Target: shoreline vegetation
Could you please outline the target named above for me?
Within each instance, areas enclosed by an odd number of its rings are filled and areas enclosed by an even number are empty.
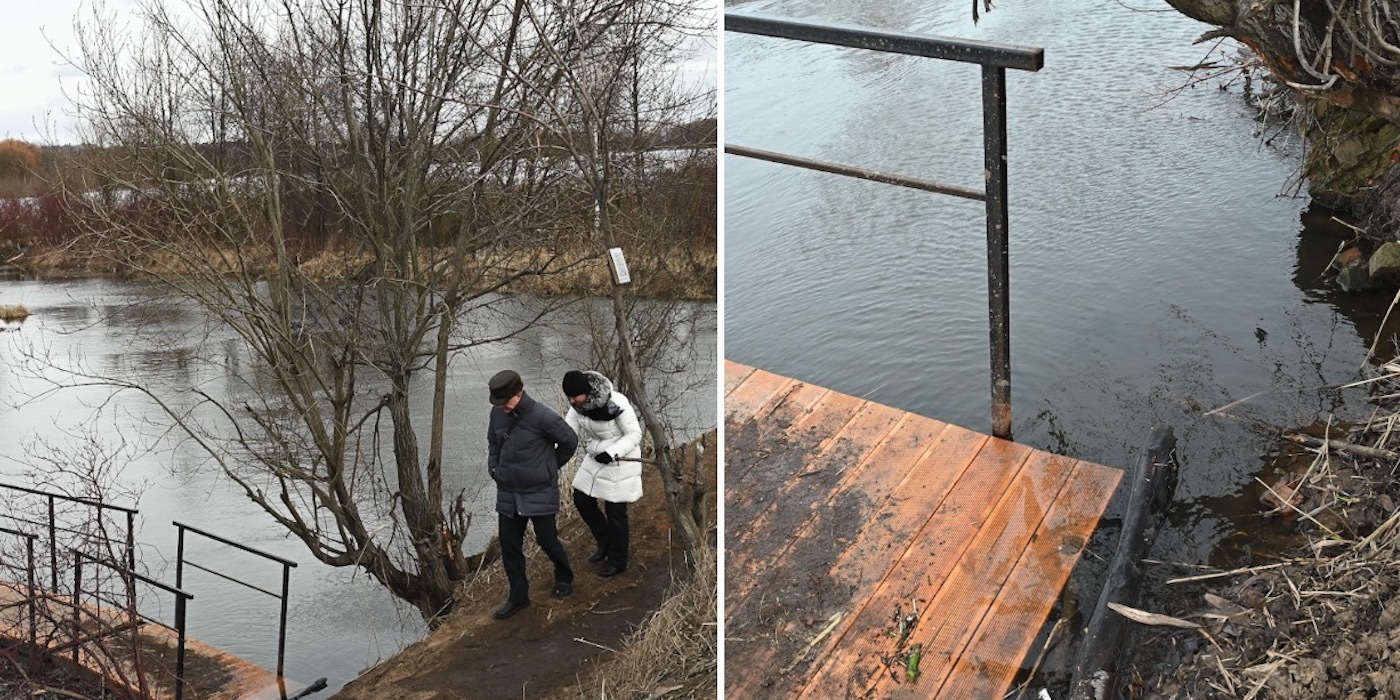
[[[463,267],[464,276],[482,268],[506,277],[527,270],[539,270],[538,274],[525,274],[505,284],[501,291],[508,294],[606,296],[613,285],[607,259],[600,253],[590,253],[583,244],[572,243],[549,249],[534,247],[490,255],[488,260],[468,259]],[[714,245],[692,247],[677,243],[656,245],[636,255],[624,249],[633,281],[631,291],[640,297],[678,301],[714,302],[717,298],[717,255]],[[26,277],[44,280],[83,277],[144,278],[149,276],[105,252],[86,250],[72,244],[59,247],[25,250],[0,265],[0,270],[11,269]],[[299,256],[294,266],[306,280],[328,286],[351,283],[370,260],[370,255],[333,245]],[[149,256],[141,262],[139,268],[172,273],[177,278],[184,272],[181,261],[173,257]],[[270,255],[248,257],[241,253],[240,261],[254,263],[253,274],[264,274],[277,264]],[[423,260],[449,257],[445,253],[426,251]],[[210,250],[211,258],[235,259]],[[5,320],[4,305],[0,299],[0,320]],[[495,280],[484,278],[482,285],[494,284]]]
[[[127,173],[108,186],[95,173],[106,161],[120,160],[121,149],[90,146],[39,146],[11,139],[0,141],[0,267],[37,280],[94,276],[121,278],[188,278],[233,273],[254,278],[280,272],[310,283],[327,285],[363,283],[376,255],[385,255],[375,227],[327,204],[324,193],[305,191],[294,182],[283,184],[277,212],[219,222],[221,207],[247,204],[220,199],[221,187],[242,187],[242,176],[177,174]],[[643,143],[639,151],[617,154],[635,166],[609,183],[612,204],[602,226],[593,201],[566,189],[533,204],[528,186],[498,184],[473,201],[421,215],[408,235],[414,241],[393,255],[412,249],[418,274],[450,281],[452,260],[460,260],[459,275],[478,289],[548,296],[607,296],[612,284],[607,248],[622,247],[632,280],[628,293],[653,300],[717,301],[718,258],[716,121],[708,117],[674,127]],[[228,159],[241,153],[239,144],[195,146],[195,150],[229,150]],[[554,160],[537,163],[539,168],[565,168]],[[270,214],[276,222],[256,220]]]
[[[1169,587],[1183,586],[1177,599],[1196,602],[1187,610],[1162,611],[1191,627],[1142,627],[1140,649],[1158,649],[1150,670],[1141,665],[1145,696],[1167,698],[1231,697],[1300,700],[1307,698],[1400,698],[1400,669],[1392,661],[1400,651],[1400,483],[1394,476],[1400,461],[1400,436],[1393,431],[1400,418],[1400,364],[1389,362],[1375,369],[1361,383],[1377,408],[1357,425],[1339,425],[1332,419],[1294,434],[1281,430],[1284,454],[1300,454],[1299,466],[1267,486],[1261,500],[1261,517],[1277,518],[1294,527],[1302,543],[1277,554],[1261,552],[1234,570],[1204,572],[1167,581]]]
[[[1292,536],[1272,549],[1262,541],[1230,570],[1199,566],[1166,581],[1155,596],[1159,622],[1137,626],[1137,638],[1119,663],[1131,671],[1133,696],[1177,699],[1223,697],[1298,700],[1317,698],[1400,698],[1400,591],[1400,434],[1400,362],[1367,365],[1362,379],[1346,387],[1367,391],[1374,408],[1369,416],[1333,417],[1307,427],[1267,426],[1279,435],[1278,475],[1260,475],[1259,518],[1292,530]],[[1257,60],[1245,53],[1245,96],[1267,132],[1297,131],[1307,142],[1297,182],[1314,203],[1336,212],[1355,237],[1337,253],[1328,269],[1344,292],[1392,285],[1400,276],[1367,274],[1400,236],[1400,123],[1289,92],[1270,72],[1254,72],[1264,88],[1251,94],[1248,81]]]
[[[6,305],[0,304],[0,322],[9,323],[20,323],[27,319],[30,314],[27,308],[23,305]]]

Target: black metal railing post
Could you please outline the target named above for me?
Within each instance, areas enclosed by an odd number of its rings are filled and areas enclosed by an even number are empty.
[[[175,584],[177,588],[183,588],[183,575],[184,561],[185,539],[185,529],[180,527],[177,521],[177,559],[176,580]]]
[[[32,648],[37,648],[37,592],[35,546],[38,536],[34,534],[4,527],[0,527],[0,532],[24,538],[25,544],[25,581],[26,589],[25,600],[29,623],[29,643]],[[0,558],[1,564],[4,558]]]
[[[133,633],[132,652],[137,669],[137,679],[141,686],[141,697],[146,696],[144,675],[140,672],[139,621],[150,622],[174,633],[177,639],[175,684],[176,688],[176,700],[183,700],[185,682],[187,631],[186,627],[188,602],[195,596],[178,587],[174,587],[125,568],[124,562],[102,559],[73,548],[75,560],[74,590],[73,595],[74,607],[74,663],[78,661],[80,649],[82,645],[80,597],[82,593],[82,575],[84,558],[96,565],[97,569],[107,567],[122,576],[128,590],[133,590],[137,581],[175,596],[175,620],[173,626],[155,618],[143,615],[134,604],[127,611]],[[102,597],[100,576],[95,574],[93,578],[94,584],[95,610],[93,614],[100,624],[104,601],[111,603]]]
[[[80,661],[79,655],[81,646],[81,617],[80,596],[82,581],[82,553],[75,551],[74,556],[75,561],[74,572],[74,587],[72,592],[73,624],[73,661],[76,666]]]
[[[984,192],[916,178],[727,144],[725,153],[985,202],[986,214],[992,430],[996,437],[1011,440],[1012,425],[1010,372],[1009,219],[1007,173],[1006,69],[1014,69],[1034,72],[1043,67],[1044,49],[986,42],[799,21],[749,14],[724,14],[724,30],[748,34],[944,60],[980,64],[982,69],[984,165]]]
[[[175,618],[177,638],[176,683],[176,700],[183,700],[185,681],[186,647],[186,615],[187,597],[183,595],[177,595],[176,602]]]
[[[1006,70],[1000,66],[982,65],[984,156],[986,180],[987,252],[990,344],[990,368],[993,436],[1010,440],[1012,432],[1010,346],[1009,270],[1007,133],[1006,112]]]
[[[56,520],[55,495],[47,494],[48,531],[51,569],[51,590],[56,593],[59,591],[58,584],[58,574],[59,570],[58,563],[57,533]]]
[[[286,639],[286,628],[288,613],[290,567],[284,565],[282,569],[282,587],[281,591],[277,664],[277,676],[280,680],[284,675],[284,663]]]
[[[297,566],[296,562],[225,538],[177,521],[172,521],[178,532],[176,581],[177,588],[182,586],[184,568],[187,563],[192,567],[231,582],[279,599],[280,603],[277,663],[277,675],[280,679],[284,673],[290,575],[290,569]],[[185,559],[185,531],[192,532],[225,545],[277,562],[282,565],[282,582],[280,595]]]
[[[34,549],[35,535],[26,535],[27,571],[27,596],[30,627],[29,635],[31,648],[37,648],[37,608],[35,558]]]
[[[135,553],[134,528],[136,511],[132,510],[126,510],[127,521],[126,554],[129,569],[134,572],[136,570]]]

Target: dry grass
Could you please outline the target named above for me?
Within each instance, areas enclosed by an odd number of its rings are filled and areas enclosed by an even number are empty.
[[[579,698],[603,700],[642,697],[658,697],[708,700],[717,697],[717,588],[715,555],[707,554],[700,557],[700,564],[688,580],[673,582],[673,591],[645,625],[632,635],[619,655],[597,669],[590,678],[569,694],[557,694],[553,699]]]
[[[501,291],[546,296],[595,296],[608,294],[612,283],[607,260],[597,251],[578,246],[565,247],[524,249],[468,256],[461,272],[478,289],[494,288],[509,279]],[[699,250],[677,245],[653,250],[629,252],[628,261],[633,280],[631,292],[641,297],[711,302],[717,298],[717,251],[712,248]],[[36,277],[58,277],[78,272],[87,274],[134,275],[130,267],[124,269],[109,255],[95,255],[72,246],[61,250],[30,253],[15,263]],[[297,269],[310,280],[323,284],[334,284],[352,279],[373,261],[367,253],[334,246],[306,256]],[[147,250],[136,263],[149,274],[179,276],[191,273],[189,255]],[[198,265],[214,265],[202,273],[232,272],[234,257],[213,249],[197,257]],[[269,254],[252,254],[237,262],[256,276],[276,262]],[[450,257],[443,250],[422,250],[418,264],[425,268]]]
[[[22,322],[29,317],[29,313],[27,309],[24,305],[0,305],[0,322],[15,323]]]
[[[1314,430],[1311,462],[1296,479],[1306,500],[1282,506],[1307,543],[1287,556],[1234,570],[1180,579],[1189,584],[1209,578],[1206,608],[1181,614],[1202,622],[1200,652],[1144,689],[1149,696],[1175,698],[1221,696],[1291,700],[1324,697],[1396,697],[1400,675],[1392,660],[1400,651],[1400,482],[1395,477],[1400,464],[1395,454],[1400,443],[1400,365],[1393,362],[1383,366],[1375,378],[1357,385],[1368,386],[1379,408],[1365,424],[1346,430],[1330,422]],[[1185,647],[1190,640],[1178,639],[1172,647]]]

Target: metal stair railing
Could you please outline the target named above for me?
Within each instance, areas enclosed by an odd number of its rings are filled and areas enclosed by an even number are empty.
[[[179,529],[177,552],[176,587],[182,586],[184,567],[187,565],[223,579],[278,599],[280,604],[277,662],[277,678],[284,677],[284,660],[288,610],[289,576],[290,569],[297,566],[296,562],[227,539],[174,520],[173,524]],[[185,559],[185,535],[186,531],[194,533],[228,546],[280,563],[282,567],[281,590],[280,595]]]
[[[26,574],[26,588],[24,602],[28,612],[29,626],[29,643],[31,648],[37,647],[37,620],[35,546],[38,535],[8,528],[0,527],[0,533],[21,537],[25,539],[26,560],[24,569]],[[3,556],[0,556],[0,565],[3,565]]]
[[[134,572],[118,563],[104,560],[77,550],[72,550],[75,560],[72,602],[73,614],[73,663],[79,664],[81,648],[84,642],[95,640],[101,635],[95,633],[88,639],[84,639],[82,627],[82,598],[83,563],[85,559],[99,567],[107,568],[118,574],[125,586],[126,602],[125,611],[130,619],[129,627],[115,627],[111,633],[132,629],[134,637],[132,655],[139,663],[140,649],[136,634],[139,620],[154,624],[174,632],[177,637],[175,682],[175,700],[184,700],[187,629],[187,603],[195,597],[188,592]],[[137,581],[175,595],[175,618],[173,626],[151,617],[141,614],[137,607],[135,588]],[[95,616],[100,614],[102,600],[98,577],[93,575],[94,585],[93,594],[99,603]],[[146,696],[145,679],[138,666],[137,678],[142,696]]]
[[[125,536],[120,542],[124,547],[125,562],[129,569],[135,570],[135,543],[134,536],[136,509],[111,504],[86,498],[72,496],[4,483],[0,483],[0,489],[37,496],[46,501],[47,522],[27,520],[11,513],[5,516],[12,520],[46,528],[50,562],[50,591],[60,592],[59,581],[60,570],[58,557],[59,551],[58,535],[60,531],[75,534],[84,534],[58,523],[57,502],[72,503],[94,508],[100,530],[104,511],[113,511],[125,515]],[[114,542],[119,540],[102,537],[103,541]]]

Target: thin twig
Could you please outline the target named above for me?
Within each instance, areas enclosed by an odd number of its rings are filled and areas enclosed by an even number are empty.
[[[1252,700],[1267,682],[1277,671],[1284,663],[1277,660],[1267,665],[1267,672],[1254,684],[1246,695],[1244,700]]]
[[[614,653],[620,653],[616,650],[611,648],[588,640],[577,636],[574,641],[588,645]]]
[[[804,648],[785,668],[780,671],[780,675],[787,673],[797,666],[808,653],[824,638],[831,633],[834,629],[846,616],[846,612],[837,612],[830,617],[828,623],[824,629],[815,637]]]
[[[1058,635],[1066,624],[1066,618],[1059,618],[1048,635],[1045,643],[1024,682],[1014,690],[1015,694],[1015,700],[1020,700],[1024,695],[1030,684],[1035,677],[1040,667],[1057,640]],[[1009,693],[1003,697],[1011,697]]]
[[[1210,416],[1224,411],[1237,405],[1242,404],[1262,395],[1268,393],[1273,389],[1266,389],[1240,399],[1231,402],[1206,412],[1201,415],[1206,416]]]
[[[1400,454],[1393,451],[1353,444],[1338,440],[1324,439],[1298,434],[1285,434],[1284,439],[1307,446],[1316,448],[1326,446],[1331,449],[1349,452],[1361,456],[1393,462],[1400,459]]]
[[[1324,525],[1311,515],[1302,511],[1268,485],[1257,477],[1254,479],[1264,487],[1267,491],[1275,496],[1284,507],[1291,510],[1310,521],[1333,537],[1334,539],[1341,540],[1343,539],[1340,535]]]
[[[1396,295],[1384,315],[1381,323],[1377,330],[1376,336],[1361,363],[1361,367],[1365,367],[1366,364],[1374,354],[1383,332],[1385,326],[1391,312],[1400,301],[1400,290],[1397,290]]]
[[[1394,527],[1400,520],[1400,509],[1390,517],[1390,518],[1366,537],[1355,545],[1353,549],[1358,550],[1363,548],[1368,545],[1372,544],[1380,537]]]
[[[1282,562],[1232,570],[1181,578],[1169,579],[1164,583],[1171,584],[1186,583],[1220,578],[1242,574],[1251,573],[1283,567],[1301,560],[1294,560],[1295,561]]]

